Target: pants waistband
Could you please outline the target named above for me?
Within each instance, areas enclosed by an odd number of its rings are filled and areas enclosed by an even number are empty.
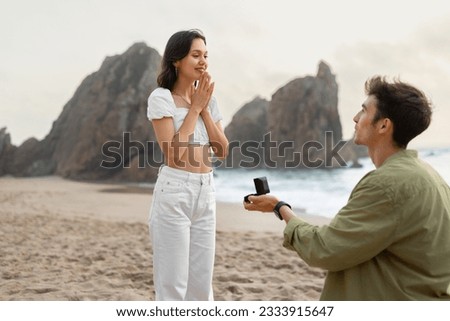
[[[173,179],[182,180],[186,182],[192,183],[205,184],[213,184],[213,170],[208,173],[194,173],[174,168],[164,165],[159,168],[158,176],[162,176],[169,179]]]

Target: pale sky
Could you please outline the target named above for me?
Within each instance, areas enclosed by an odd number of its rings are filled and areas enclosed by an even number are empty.
[[[167,40],[176,31],[198,27],[205,33],[209,52],[210,71],[216,83],[215,92],[226,126],[237,110],[258,95],[270,100],[273,93],[292,79],[316,74],[319,60],[327,61],[336,77],[339,87],[339,109],[345,139],[352,137],[354,125],[352,119],[365,98],[363,90],[364,81],[375,74],[397,77],[422,89],[434,103],[435,108],[433,122],[427,131],[411,143],[412,148],[450,146],[450,107],[450,2],[444,0],[408,1],[382,0],[361,1],[349,0],[332,1],[274,0],[199,0],[195,1],[93,0],[62,1],[52,0],[0,0],[0,128],[6,126],[14,144],[18,145],[29,137],[44,138],[64,106],[87,75],[98,70],[105,57],[123,53],[135,42],[144,42],[162,55]]]

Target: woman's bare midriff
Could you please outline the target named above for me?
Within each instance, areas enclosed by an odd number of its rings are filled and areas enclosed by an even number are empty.
[[[167,166],[174,168],[194,173],[208,173],[212,171],[212,165],[211,161],[212,153],[210,145],[197,145],[193,144],[188,147],[181,159],[170,164]]]

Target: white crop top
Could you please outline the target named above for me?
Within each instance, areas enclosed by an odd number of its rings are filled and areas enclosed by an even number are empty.
[[[154,119],[161,119],[165,117],[173,118],[175,132],[178,132],[189,110],[188,108],[176,106],[171,93],[170,90],[164,88],[158,87],[150,94],[148,99],[147,116],[150,121]],[[192,137],[189,143],[192,144],[209,145],[209,137],[204,123],[202,117],[198,117],[197,123],[195,127],[193,139]],[[223,119],[219,111],[216,100],[213,96],[210,100],[208,107],[215,123]]]

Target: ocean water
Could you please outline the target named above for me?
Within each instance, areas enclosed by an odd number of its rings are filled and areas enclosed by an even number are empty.
[[[294,208],[302,210],[309,215],[318,215],[331,218],[335,216],[339,209],[345,205],[353,188],[364,175],[375,168],[369,158],[364,158],[360,162],[363,166],[359,168],[349,168],[318,170],[284,170],[262,169],[248,170],[250,169],[216,170],[216,197],[218,201],[242,204],[243,198],[246,194],[254,193],[254,187],[253,178],[265,176],[267,177],[271,193],[291,204]],[[419,157],[433,166],[450,185],[450,148],[442,148],[440,149],[427,149],[419,150]]]

